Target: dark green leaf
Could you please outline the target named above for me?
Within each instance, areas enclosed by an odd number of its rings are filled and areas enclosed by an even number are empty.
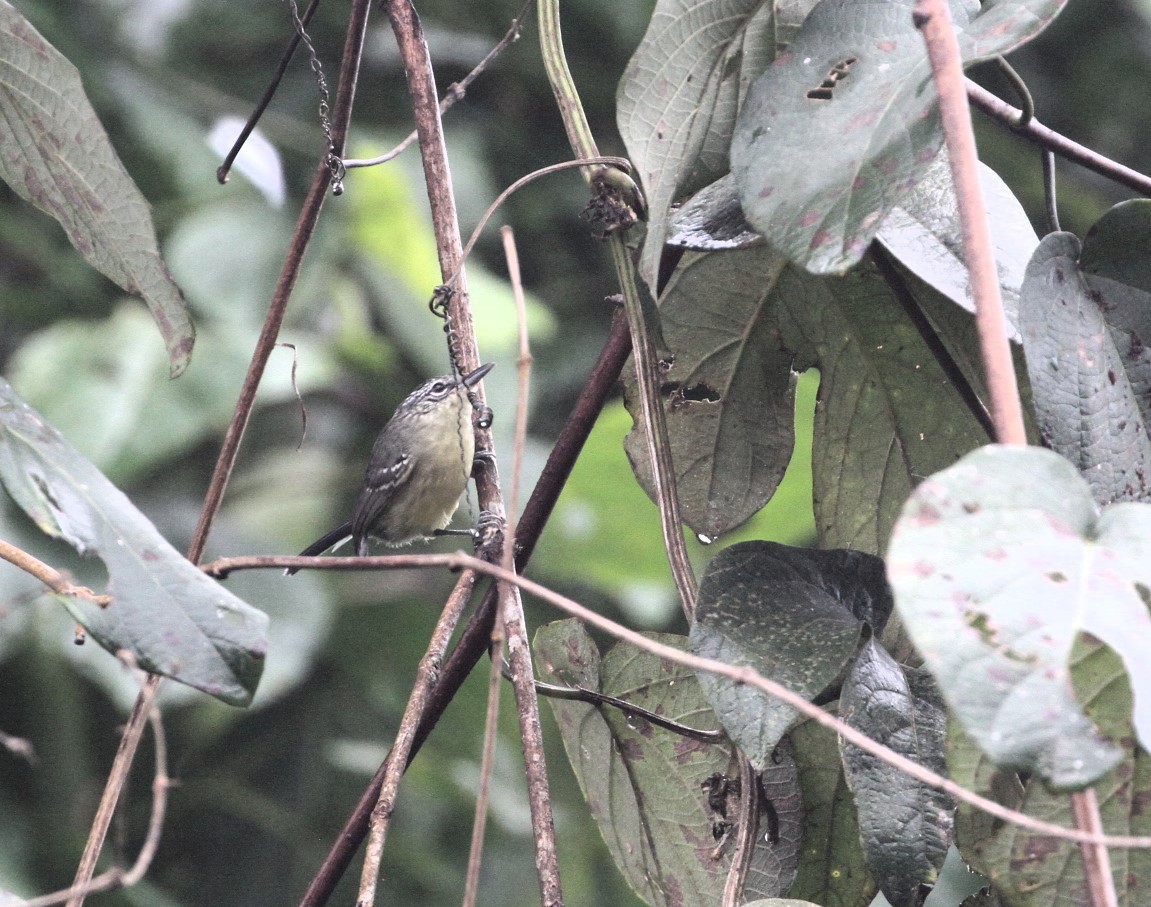
[[[854,798],[846,783],[835,732],[812,721],[805,721],[790,733],[799,769],[805,815],[803,858],[796,881],[789,894],[794,897],[808,899],[816,904],[840,907],[869,907],[879,887],[870,874],[862,845]]]
[[[1080,246],[1076,236],[1065,232],[1046,236],[1028,266],[1021,299],[1020,320],[1036,415],[1045,442],[1080,469],[1098,503],[1107,504],[1120,500],[1149,500],[1151,494],[1151,442],[1123,359],[1105,322],[1104,312],[1115,306],[1109,299],[1117,285],[1090,287],[1078,268]]]
[[[62,595],[63,604],[102,646],[113,652],[126,648],[143,668],[174,678],[232,704],[248,704],[262,672],[266,647],[266,616],[242,602],[183,558],[107,479],[0,379],[0,478],[12,496],[47,535],[62,538],[82,553],[98,555],[107,567],[112,604],[102,609],[86,599]]]
[[[689,638],[692,653],[734,665],[749,666],[806,698],[814,699],[838,678],[856,651],[864,620],[880,632],[892,607],[880,559],[858,552],[799,549],[768,542],[746,542],[729,547],[714,558],[700,585],[697,607]],[[700,675],[701,686],[727,731],[758,769],[766,767],[779,741],[798,716],[794,710],[757,689],[706,673]]]
[[[1122,656],[1138,693],[1135,726],[1144,745],[1151,739],[1151,670],[1144,653],[1151,649],[1151,506],[1119,503],[1099,513],[1085,482],[1065,459],[1043,449],[987,447],[920,484],[901,516],[889,551],[889,574],[906,627],[939,683],[950,708],[996,763],[1036,771],[1059,788],[1089,785],[1115,764],[1120,751],[1102,740],[1069,693],[1068,660],[1075,634],[1084,630],[1107,642]]]
[[[702,4],[694,0],[659,0],[647,31],[620,84],[617,97],[617,121],[631,159],[644,185],[650,211],[648,230],[640,263],[641,276],[654,288],[671,205],[678,196],[711,182],[727,170],[727,153],[736,113],[751,80],[769,63],[775,51],[774,6],[761,0],[724,0]]]
[[[77,70],[4,0],[0,0],[0,109],[6,129],[0,131],[0,176],[22,197],[58,220],[74,246],[90,263],[132,295],[142,298],[148,305],[167,346],[171,376],[179,375],[189,362],[195,334],[182,295],[160,257],[148,204],[124,169],[86,97]]]
[[[712,539],[735,528],[759,510],[773,494],[790,462],[793,443],[794,354],[783,346],[776,318],[772,316],[774,285],[786,262],[764,249],[717,258],[691,255],[677,269],[660,301],[660,321],[665,343],[671,349],[671,365],[664,377],[665,410],[683,519],[695,532]],[[639,425],[627,438],[627,451],[645,487],[651,488],[646,446]],[[631,405],[634,418],[640,409]]]
[[[657,907],[709,907],[719,901],[734,849],[734,834],[716,836],[722,817],[709,807],[705,783],[714,775],[739,778],[732,744],[709,744],[655,727],[643,718],[577,701],[549,698],[566,749],[586,799],[618,866],[641,897]],[[617,645],[601,660],[595,644],[576,620],[552,623],[537,631],[534,647],[543,680],[616,696],[680,723],[705,730],[717,726],[691,672],[625,645]],[[775,842],[762,841],[754,854],[747,895],[772,896],[784,892],[793,879],[800,846],[799,830],[802,820],[793,761],[786,752],[765,779],[777,821]],[[660,642],[681,646],[683,637],[655,635]],[[763,814],[759,828],[769,829],[769,819]]]
[[[854,0],[825,0],[808,16],[788,51],[754,82],[740,113],[731,147],[731,161],[744,211],[750,223],[792,261],[815,273],[838,273],[859,262],[888,213],[921,180],[942,144],[935,94],[921,36],[912,21],[913,0],[894,0],[884,3],[859,3]],[[1005,51],[1037,33],[1063,5],[1060,1],[992,4],[972,19],[971,4],[954,0],[951,9],[969,62]]]
[[[841,742],[847,780],[856,798],[861,834],[870,867],[891,907],[920,907],[922,885],[933,885],[945,860],[951,838],[954,802],[950,796],[908,777],[886,762],[847,743]],[[873,638],[864,645],[845,680],[839,704],[845,720],[857,730],[936,773],[944,774],[946,714],[942,700],[927,673],[899,666]]]

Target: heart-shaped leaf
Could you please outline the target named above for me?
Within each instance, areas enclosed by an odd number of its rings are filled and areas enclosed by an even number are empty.
[[[727,153],[736,113],[752,78],[760,73],[775,53],[774,5],[757,0],[726,0],[704,3],[693,0],[658,0],[644,38],[632,58],[618,89],[617,118],[621,136],[646,190],[649,212],[648,230],[640,262],[640,274],[654,288],[666,232],[669,208],[676,198],[715,179],[727,170]]]
[[[1130,503],[1114,505],[1100,513],[1084,480],[1070,463],[1049,450],[992,446],[980,449],[922,483],[910,498],[893,535],[889,556],[889,575],[905,625],[956,717],[997,764],[1035,771],[1059,788],[1089,785],[1114,765],[1121,751],[1101,738],[1070,693],[1068,660],[1076,633],[1087,632],[1108,643],[1123,659],[1135,689],[1135,728],[1144,747],[1151,741],[1151,615],[1151,505]]]
[[[241,601],[181,556],[128,499],[0,379],[0,477],[9,493],[46,534],[63,539],[83,554],[97,554],[107,567],[112,603],[102,609],[84,597],[60,596],[62,602],[100,645],[112,652],[127,649],[142,668],[174,678],[232,704],[247,705],[261,676],[266,648],[267,616]]]
[[[822,551],[790,547],[768,542],[748,542],[731,546],[713,559],[701,583],[695,616],[689,636],[691,652],[737,666],[749,666],[806,698],[815,698],[840,676],[857,649],[864,622],[880,633],[892,608],[880,558],[854,551]],[[798,716],[792,708],[752,687],[704,672],[700,676],[701,688],[728,732],[758,769],[766,767],[779,741]]]

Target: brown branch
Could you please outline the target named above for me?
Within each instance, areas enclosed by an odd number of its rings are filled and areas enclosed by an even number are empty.
[[[86,598],[103,608],[108,606],[113,601],[110,595],[96,593],[88,587],[75,585],[60,571],[41,561],[22,549],[0,539],[0,558],[23,570],[39,580],[56,594]]]
[[[1151,836],[1113,836],[1094,831],[1068,828],[1030,817],[970,791],[879,743],[803,697],[752,669],[702,657],[658,642],[611,620],[534,581],[462,552],[457,553],[347,558],[317,558],[314,562],[362,561],[365,569],[398,568],[446,568],[450,570],[472,569],[517,586],[524,591],[614,637],[671,663],[729,678],[739,684],[754,686],[837,734],[849,743],[881,759],[916,780],[941,790],[1003,821],[1063,840],[1123,848],[1151,849]],[[225,571],[245,569],[281,569],[303,559],[284,556],[250,556],[225,559],[215,562]]]
[[[1097,907],[1117,907],[1118,901],[1107,848],[1103,843],[1080,843],[1080,849],[1084,864],[1085,878],[1091,904]],[[1099,809],[1094,789],[1089,788],[1072,795],[1072,806],[1075,824],[1078,828],[1096,835],[1101,835],[1103,831]]]
[[[1024,112],[1008,104],[978,84],[968,79],[965,86],[971,104],[993,119],[1006,125],[1028,140],[1052,151],[1065,159],[1080,165],[1145,196],[1151,196],[1151,177],[1127,167],[1096,152],[1043,125],[1033,118],[1022,123]]]
[[[524,20],[530,11],[534,0],[528,0],[513,20],[506,34],[478,64],[459,82],[450,84],[446,93],[439,103],[439,108],[441,116],[466,96],[467,90],[475,79],[485,71],[506,48],[519,39]],[[348,169],[373,166],[385,163],[397,157],[411,145],[418,137],[416,130],[412,130],[397,146],[380,156],[368,159],[344,159],[343,166]]]
[[[914,12],[916,25],[923,34],[939,100],[942,124],[959,209],[965,254],[976,311],[976,320],[996,441],[1001,443],[1026,445],[1027,441],[1018,389],[1009,341],[1004,331],[1004,314],[989,227],[978,170],[978,160],[958,42],[951,20],[949,8],[945,0],[918,0]]]

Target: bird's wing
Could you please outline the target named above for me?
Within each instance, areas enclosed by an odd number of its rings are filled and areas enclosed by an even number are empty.
[[[361,556],[365,553],[367,538],[391,505],[397,490],[403,486],[409,478],[414,464],[414,458],[406,452],[399,452],[398,456],[385,463],[371,462],[365,478],[365,484],[357,501],[352,520],[352,532],[357,551]]]

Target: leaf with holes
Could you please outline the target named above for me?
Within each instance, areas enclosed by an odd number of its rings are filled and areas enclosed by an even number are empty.
[[[1151,612],[1151,506],[1124,502],[1098,511],[1088,487],[1072,465],[1053,452],[1035,448],[986,447],[920,484],[901,515],[889,552],[889,575],[905,625],[955,716],[997,764],[1034,771],[1059,788],[1090,785],[1117,762],[1120,752],[1101,738],[1069,692],[1068,661],[1075,635],[1085,631],[1106,642],[1123,657],[1135,691],[1134,727],[1145,748],[1151,740]]]
[[[553,697],[549,700],[579,784],[615,861],[637,893],[655,907],[706,907],[719,902],[732,856],[731,809],[729,780],[740,775],[731,742],[709,743],[679,735],[612,707]],[[718,726],[692,672],[622,643],[602,657],[580,622],[567,620],[545,625],[536,634],[533,647],[543,680],[611,695],[688,726],[705,730]],[[770,897],[784,893],[792,882],[799,856],[802,816],[794,759],[783,748],[762,781],[774,808],[774,819],[761,814],[760,828],[775,828],[755,849],[746,895]],[[652,638],[681,648],[684,638],[659,633]],[[720,782],[729,790],[726,795],[716,787]]]
[[[880,559],[855,551],[821,551],[789,547],[768,542],[746,542],[729,547],[714,558],[701,582],[697,607],[689,636],[691,652],[735,666],[749,666],[805,698],[814,699],[839,678],[856,651],[865,622],[880,634],[892,607]],[[795,710],[759,690],[724,677],[700,673],[700,686],[728,732],[758,769],[766,767],[780,739],[797,718]]]
[[[854,0],[823,0],[807,18],[791,46],[751,85],[731,143],[731,162],[744,212],[751,224],[792,261],[815,273],[838,273],[858,263],[890,211],[923,177],[942,144],[936,99],[922,38],[912,22],[913,0],[894,0],[884,3],[859,3]],[[953,0],[951,8],[968,64],[1013,48],[1037,34],[1062,7],[1064,0],[991,4],[975,15],[972,4]]]
[[[1072,233],[1056,233],[1046,236],[1028,266],[1021,302],[1020,317],[1035,412],[1044,440],[1053,449],[1078,467],[1098,503],[1151,499],[1151,442],[1134,387],[1125,369],[1127,363],[1106,323],[1106,312],[1119,308],[1120,300],[1138,304],[1151,298],[1132,299],[1139,291],[1127,291],[1119,282],[1096,279],[1093,287],[1079,271],[1080,244]]]
[[[94,266],[126,291],[145,300],[168,348],[170,374],[174,377],[186,368],[194,343],[194,331],[183,296],[161,259],[148,204],[124,169],[85,94],[77,70],[8,3],[0,0],[0,112],[5,128],[0,129],[0,176],[16,193],[60,222],[74,247]]]
[[[949,795],[909,777],[880,758],[840,740],[847,780],[855,796],[863,843],[872,872],[892,907],[920,907],[923,887],[934,885],[950,845],[955,803]],[[873,638],[863,646],[843,685],[839,704],[846,722],[869,737],[937,773],[945,773],[946,709],[928,673],[899,665]]]
[[[685,255],[658,303],[658,316],[670,367],[664,376],[666,396],[664,406],[684,520],[696,532],[712,538],[737,526],[771,498],[792,453],[793,373],[818,367],[821,377],[812,461],[816,522],[821,546],[879,552],[917,478],[941,469],[989,438],[976,415],[978,404],[964,388],[979,385],[977,361],[952,367],[955,324],[969,317],[917,286],[897,297],[882,274],[869,263],[840,278],[821,278],[787,266],[766,246],[742,250]],[[625,443],[640,483],[651,493],[650,471],[634,394],[627,397],[636,427]],[[927,343],[918,309],[923,302],[947,309]]]
[[[180,555],[130,501],[0,379],[0,477],[8,492],[47,535],[63,539],[83,554],[97,554],[107,567],[112,603],[103,609],[83,597],[59,596],[60,600],[101,646],[115,653],[123,648],[133,654],[141,668],[166,675],[236,706],[249,703],[264,667],[267,617],[234,596]]]
[[[760,73],[775,53],[774,7],[759,0],[725,0],[700,4],[697,0],[658,0],[644,38],[629,63],[617,93],[617,121],[629,154],[647,193],[649,224],[640,262],[640,274],[654,289],[666,230],[669,209],[677,197],[710,182],[727,170],[727,153],[737,110],[752,79]]]

